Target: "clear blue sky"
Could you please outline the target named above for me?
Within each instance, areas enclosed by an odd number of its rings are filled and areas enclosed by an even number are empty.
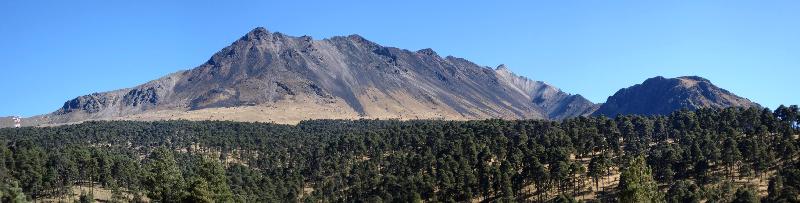
[[[80,95],[133,86],[172,72],[192,68],[204,62],[213,54],[255,27],[262,26],[270,30],[297,36],[309,35],[317,39],[356,33],[380,44],[413,50],[431,47],[443,56],[450,55],[466,58],[479,64],[493,67],[502,63],[507,64],[511,70],[533,79],[546,81],[568,92],[582,94],[594,102],[602,102],[619,89],[658,75],[669,77],[695,75],[706,77],[717,85],[774,109],[778,104],[800,104],[800,95],[797,91],[800,67],[800,1],[668,1],[522,1],[330,1],[307,2],[299,1],[157,1],[52,1],[0,1],[0,85],[5,90],[0,96],[0,114],[29,116],[51,112],[62,106],[64,101]]]

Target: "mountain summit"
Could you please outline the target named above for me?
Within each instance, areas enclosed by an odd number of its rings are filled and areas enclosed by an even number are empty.
[[[686,76],[674,78],[666,78],[659,76],[645,80],[643,83],[619,90],[605,102],[593,115],[601,115],[614,116],[622,114],[665,115],[677,110],[685,108],[692,110],[702,108],[746,107],[758,107],[759,105],[716,86],[707,79],[696,76]]]
[[[541,119],[558,120],[587,115],[647,114],[666,114],[679,109],[717,108],[735,106],[747,107],[759,105],[711,84],[709,80],[695,76],[673,78],[655,77],[628,88],[621,89],[601,105],[594,104],[580,95],[566,93],[547,83],[516,75],[505,64],[494,68],[478,65],[465,59],[450,56],[442,57],[431,48],[414,51],[379,45],[358,35],[340,36],[315,41],[309,36],[293,37],[259,27],[254,29],[213,55],[203,64],[195,68],[170,74],[135,87],[81,96],[65,102],[63,106],[52,113],[23,119],[22,124],[28,126],[59,124],[96,120],[167,120],[171,119],[247,121],[289,123],[315,119],[435,119],[460,120],[497,118],[506,119]],[[0,127],[8,127],[6,119],[0,118]]]
[[[414,51],[382,46],[357,35],[341,36],[316,41],[309,36],[293,37],[258,27],[215,54],[205,63],[193,69],[174,73],[135,87],[81,96],[66,102],[63,107],[50,114],[35,118],[42,123],[58,124],[88,120],[122,119],[145,120],[175,119],[252,121],[294,123],[309,119],[346,119],[369,118],[398,119],[452,119],[457,120],[491,118],[520,119],[529,118],[554,120],[590,114],[597,106],[579,95],[571,95],[543,82],[518,76],[502,65],[494,69],[477,65],[465,59],[449,56],[442,58],[432,48]]]

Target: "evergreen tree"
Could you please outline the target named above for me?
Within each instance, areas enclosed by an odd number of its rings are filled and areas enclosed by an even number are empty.
[[[225,175],[225,170],[223,166],[217,161],[206,158],[202,158],[200,162],[198,169],[197,175],[203,178],[203,184],[205,184],[212,197],[215,202],[228,202],[232,200],[232,193],[228,184],[227,179]]]
[[[187,196],[184,197],[184,202],[205,203],[211,203],[215,202],[213,196],[210,191],[209,186],[205,179],[197,177],[191,179],[192,180],[188,187]],[[219,201],[222,202],[224,201]]]
[[[622,169],[618,188],[619,192],[619,201],[626,203],[663,202],[663,196],[658,189],[657,184],[653,179],[651,169],[646,164],[643,156],[638,156],[630,161],[626,168]]]
[[[690,181],[682,180],[676,182],[672,185],[670,187],[667,193],[666,198],[666,202],[673,203],[696,203],[700,202],[702,198],[702,194],[700,193],[700,189],[693,183]]]
[[[772,202],[777,202],[780,198],[783,187],[783,177],[779,176],[770,179],[768,183],[768,194],[767,199]]]
[[[149,162],[145,166],[146,169],[143,182],[145,188],[148,188],[148,197],[153,200],[164,202],[178,202],[184,197],[184,181],[180,170],[172,152],[166,148],[160,147],[153,151],[148,158]]]
[[[725,140],[723,145],[722,160],[726,166],[728,175],[731,181],[733,180],[734,167],[735,167],[741,158],[741,153],[738,148],[738,144],[734,138],[729,136]]]
[[[592,157],[588,166],[588,174],[594,181],[596,190],[599,191],[599,182],[600,178],[604,177],[606,173],[605,168],[606,170],[605,162],[602,156],[594,156],[596,157]]]
[[[22,203],[27,202],[26,197],[22,190],[15,181],[11,181],[13,182],[7,183],[0,182],[0,202],[18,203]]]
[[[743,187],[739,187],[741,188],[738,188],[735,194],[735,196],[732,202],[733,203],[759,203],[760,201],[758,196],[755,191],[751,188]]]
[[[94,200],[94,196],[90,193],[81,193],[78,200],[79,203],[92,203],[96,200]]]

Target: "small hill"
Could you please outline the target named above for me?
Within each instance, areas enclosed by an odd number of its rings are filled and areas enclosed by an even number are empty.
[[[645,80],[643,83],[626,88],[621,89],[607,99],[593,115],[599,115],[614,116],[621,114],[664,115],[683,108],[692,110],[702,108],[746,107],[759,106],[759,105],[745,98],[736,95],[724,89],[717,87],[708,80],[704,78],[696,76],[686,76],[674,78],[666,78],[659,76]]]

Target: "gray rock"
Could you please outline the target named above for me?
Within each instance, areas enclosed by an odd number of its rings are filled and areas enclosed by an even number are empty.
[[[724,89],[717,87],[708,80],[704,78],[696,76],[688,76],[673,78],[666,78],[659,76],[645,80],[643,83],[619,90],[605,102],[593,115],[615,116],[621,114],[665,115],[677,110],[685,108],[691,110],[702,108],[746,107],[759,107],[761,106],[745,98],[740,97]]]

